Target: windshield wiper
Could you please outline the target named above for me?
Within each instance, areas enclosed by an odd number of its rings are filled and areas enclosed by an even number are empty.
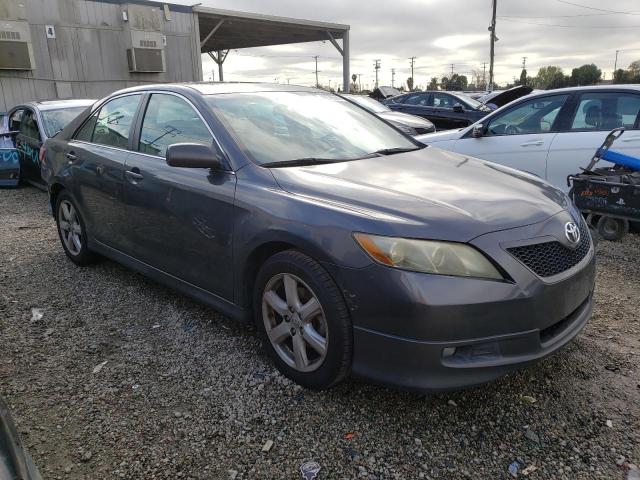
[[[271,168],[289,167],[302,166],[317,165],[337,162],[343,160],[337,159],[333,159],[310,157],[305,157],[307,158],[302,158],[290,160],[273,162],[269,162],[261,164],[262,167]]]
[[[412,147],[400,147],[390,148],[378,150],[374,152],[373,153],[381,155],[389,155],[413,151],[424,148],[425,147],[419,146],[416,146]]]

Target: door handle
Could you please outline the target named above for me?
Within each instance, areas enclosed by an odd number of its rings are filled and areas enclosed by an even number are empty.
[[[68,152],[66,155],[66,157],[69,161],[69,163],[72,163],[76,161],[77,159],[76,154],[75,156],[74,152]]]
[[[632,142],[636,142],[640,141],[640,137],[630,137],[626,138],[623,138],[622,142],[628,143]]]
[[[522,147],[533,146],[540,146],[544,144],[543,140],[533,140],[535,141],[525,142],[519,145]]]
[[[138,171],[131,170],[129,171],[125,171],[124,173],[127,178],[132,181],[139,181],[143,179],[145,177]]]

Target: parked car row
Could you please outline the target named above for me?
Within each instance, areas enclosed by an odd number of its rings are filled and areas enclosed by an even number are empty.
[[[551,183],[556,187],[564,190],[568,190],[567,177],[580,172],[589,162],[610,131],[618,127],[624,127],[629,131],[616,147],[621,152],[634,156],[640,156],[640,86],[634,85],[577,87],[538,92],[523,97],[491,113],[468,127],[418,137],[421,142],[446,150],[487,160],[530,173]]]
[[[428,147],[346,98],[309,88],[280,85],[224,83],[146,86],[121,90],[94,104],[44,143],[42,170],[63,250],[72,262],[85,266],[101,254],[194,297],[231,316],[255,322],[266,350],[282,373],[307,388],[329,388],[351,373],[377,382],[419,390],[452,389],[488,381],[556,351],[573,339],[585,325],[593,307],[594,249],[585,223],[567,196],[538,177],[491,162]],[[486,127],[497,136],[521,134],[536,123],[555,129],[554,107],[565,105],[553,94],[520,113]]]

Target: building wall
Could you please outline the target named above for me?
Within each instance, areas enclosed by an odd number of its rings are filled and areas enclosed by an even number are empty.
[[[165,73],[141,73],[129,72],[126,51],[128,45],[127,34],[128,24],[123,20],[122,11],[127,9],[127,3],[117,0],[6,0],[0,0],[0,26],[3,18],[7,20],[26,20],[29,24],[35,64],[35,69],[30,71],[0,70],[0,112],[7,110],[16,104],[28,101],[61,98],[100,98],[118,89],[146,83],[197,81],[202,79],[202,67],[200,54],[197,16],[186,7],[170,5],[170,20],[166,19],[163,5],[146,2],[130,2],[131,7],[141,4],[155,8],[160,21],[161,33],[166,36],[165,57]],[[54,25],[56,38],[47,38],[45,25]],[[24,4],[24,8],[16,8],[17,3]]]

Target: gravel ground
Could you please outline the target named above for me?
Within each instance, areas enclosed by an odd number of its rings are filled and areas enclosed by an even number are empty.
[[[558,355],[489,385],[445,395],[422,396],[398,392],[352,380],[326,392],[304,391],[277,373],[261,350],[254,331],[108,260],[90,268],[78,268],[65,258],[47,209],[46,194],[30,188],[0,191],[0,394],[8,401],[24,441],[45,478],[300,479],[299,464],[313,459],[323,466],[318,479],[359,478],[509,478],[509,465],[519,462],[518,478],[635,478],[629,463],[640,464],[640,325],[637,314],[640,309],[640,236],[630,234],[620,243],[600,242],[595,312],[584,332]],[[42,319],[33,319],[33,309],[41,309]],[[274,444],[267,452],[262,448],[268,440]]]

